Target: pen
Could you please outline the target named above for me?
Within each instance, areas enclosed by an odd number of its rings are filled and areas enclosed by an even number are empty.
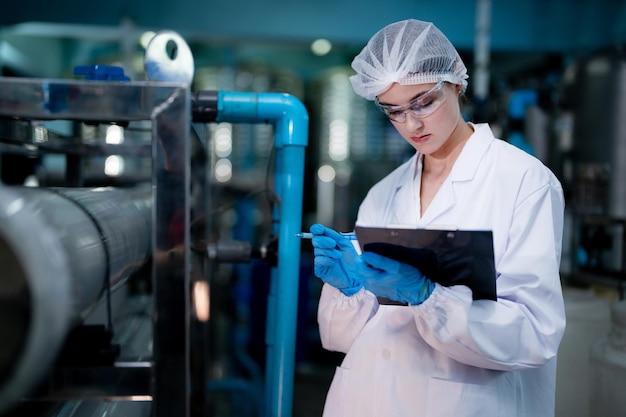
[[[312,233],[304,232],[300,232],[302,233],[296,233],[295,236],[304,239],[312,239],[313,236]],[[353,232],[347,232],[343,233],[339,233],[348,239],[351,240],[357,240],[357,235]]]

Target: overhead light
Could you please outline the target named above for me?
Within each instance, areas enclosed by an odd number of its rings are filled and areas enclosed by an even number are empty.
[[[332,46],[331,42],[326,39],[321,38],[314,41],[311,45],[311,50],[314,54],[319,56],[323,56],[327,54],[331,51],[332,47]]]

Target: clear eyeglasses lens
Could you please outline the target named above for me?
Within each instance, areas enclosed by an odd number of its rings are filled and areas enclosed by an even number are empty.
[[[380,104],[376,97],[376,104],[389,120],[400,122],[405,122],[407,112],[411,112],[411,114],[419,118],[424,118],[435,112],[445,101],[446,97],[444,85],[444,81],[440,81],[439,83],[425,93],[420,95],[407,104],[397,106]]]

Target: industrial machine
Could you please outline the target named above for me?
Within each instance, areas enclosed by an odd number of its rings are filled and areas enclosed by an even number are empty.
[[[563,104],[573,121],[564,156],[563,171],[570,184],[569,203],[573,234],[571,241],[571,256],[572,270],[568,277],[572,284],[595,285],[606,287],[617,293],[619,298],[623,300],[626,290],[626,184],[623,180],[626,166],[623,162],[626,150],[624,113],[626,109],[625,92],[626,83],[623,48],[609,48],[594,53],[571,64],[564,78],[563,87]]]
[[[250,388],[247,402],[252,416],[287,416],[291,415],[300,242],[304,156],[307,144],[308,114],[300,101],[289,94],[208,91],[192,92],[193,60],[186,44],[176,33],[162,32],[153,39],[146,55],[146,72],[150,81],[131,81],[114,68],[98,66],[77,70],[84,80],[0,78],[0,149],[3,178],[0,195],[0,415],[93,416],[218,416],[212,396],[220,381],[211,368],[211,327],[213,307],[223,295],[215,291],[213,274],[218,262],[245,262],[254,256],[266,260],[272,269],[266,335],[267,358],[260,396]],[[222,240],[213,215],[215,189],[220,187],[213,174],[215,166],[195,125],[221,122],[267,124],[273,127],[272,218],[267,244],[257,248],[251,242]],[[34,187],[18,174],[25,165],[48,170]],[[118,168],[124,160],[131,175],[104,178],[101,173],[109,163]],[[105,141],[105,136],[122,129],[126,139],[123,143]],[[49,167],[61,163],[60,174]]]

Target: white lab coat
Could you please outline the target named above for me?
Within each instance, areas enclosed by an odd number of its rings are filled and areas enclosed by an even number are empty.
[[[357,225],[381,227],[389,224],[454,225],[461,229],[493,229],[498,299],[473,301],[471,291],[465,286],[444,287],[438,284],[429,298],[419,306],[378,305],[376,296],[363,289],[350,298],[325,283],[317,310],[322,345],[327,349],[346,353],[341,366],[337,367],[325,404],[323,417],[553,417],[557,350],[564,331],[565,317],[559,271],[563,223],[564,199],[560,182],[540,161],[506,142],[495,138],[487,124],[474,125],[475,132],[466,143],[448,178],[420,220],[413,185],[417,154],[373,187],[359,209]]]

